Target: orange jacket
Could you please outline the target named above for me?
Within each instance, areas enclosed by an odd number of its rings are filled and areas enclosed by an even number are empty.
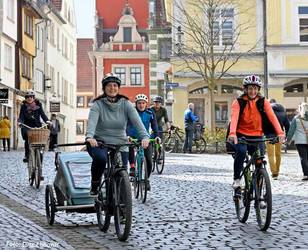
[[[240,106],[237,100],[232,103],[231,110],[231,118],[230,131],[229,136],[234,136],[238,133],[249,136],[263,136],[262,123],[262,118],[256,104],[257,100],[261,97],[257,97],[251,101],[247,96],[243,96],[244,100],[247,100],[247,103],[240,118],[239,119],[240,110]],[[271,107],[269,101],[265,99],[264,102],[264,110],[269,120],[273,125],[278,136],[282,136],[285,134],[282,130],[278,120]]]

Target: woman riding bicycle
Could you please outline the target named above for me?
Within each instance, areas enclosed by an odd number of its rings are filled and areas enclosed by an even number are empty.
[[[121,79],[114,74],[110,73],[103,78],[102,83],[103,95],[99,96],[95,99],[92,107],[91,107],[88,119],[88,125],[86,135],[86,140],[89,144],[87,148],[89,154],[93,160],[91,170],[91,174],[92,178],[90,195],[97,195],[102,175],[106,166],[108,149],[104,147],[98,147],[97,140],[109,144],[119,145],[128,143],[126,129],[128,121],[134,124],[142,141],[142,147],[147,148],[149,144],[149,136],[137,112],[127,97],[119,94],[119,90],[121,85]],[[128,153],[126,148],[121,151],[123,166],[127,167],[128,157]]]
[[[40,118],[42,118],[44,122],[49,124],[51,123],[45,113],[41,104],[38,99],[35,99],[35,92],[32,90],[30,90],[26,92],[25,99],[22,104],[21,107],[19,115],[18,123],[20,124],[24,124],[30,127],[37,128],[41,127],[42,125]],[[25,153],[25,158],[24,156],[23,162],[28,162],[29,155],[29,151],[28,134],[27,135],[28,128],[24,127],[21,128],[22,137],[24,141]]]
[[[244,78],[243,85],[244,94],[239,97],[232,103],[231,112],[231,117],[230,132],[228,136],[228,140],[234,143],[235,154],[234,161],[234,179],[233,188],[236,189],[240,186],[240,175],[242,171],[247,149],[250,154],[254,152],[255,148],[256,147],[244,144],[238,144],[238,137],[244,137],[250,139],[255,139],[262,138],[264,134],[278,134],[280,141],[285,141],[285,135],[281,127],[277,118],[274,113],[268,100],[265,99],[259,92],[262,85],[261,80],[258,76],[252,75]],[[260,150],[264,150],[264,144],[260,144]],[[270,132],[264,130],[271,128]]]
[[[156,118],[154,113],[151,109],[147,108],[148,101],[148,97],[143,94],[139,94],[135,96],[135,101],[136,109],[141,119],[146,130],[149,132],[150,126],[152,131],[152,135],[154,138],[158,136],[158,128]],[[150,187],[149,178],[152,171],[152,147],[150,144],[148,148],[144,150],[144,154],[146,159],[147,170],[148,176],[148,180],[147,187],[150,192]],[[130,174],[130,175],[134,176],[135,172],[135,167],[134,162],[135,164],[134,149],[130,146],[129,151]],[[129,123],[128,126],[127,135],[135,139],[139,139],[137,131],[134,125],[135,124]]]

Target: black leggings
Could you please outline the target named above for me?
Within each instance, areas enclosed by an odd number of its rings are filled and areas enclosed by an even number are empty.
[[[10,139],[8,138],[4,138],[2,139],[3,141],[3,148],[5,151],[6,147],[6,141],[7,143],[7,149],[10,150]]]
[[[150,177],[152,170],[152,146],[153,145],[149,144],[148,148],[144,149],[144,155],[146,159],[147,166],[148,178]],[[135,154],[134,149],[135,148],[131,147],[129,149],[129,163],[131,164],[135,163]]]
[[[300,157],[301,164],[303,173],[304,176],[308,176],[308,144],[296,144],[296,146],[298,153]]]

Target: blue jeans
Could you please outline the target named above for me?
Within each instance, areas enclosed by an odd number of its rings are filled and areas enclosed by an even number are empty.
[[[234,144],[235,152],[236,150],[234,157],[234,180],[236,179],[240,179],[241,173],[243,169],[243,165],[245,160],[247,150],[248,152],[248,154],[251,155],[255,152],[256,148],[255,146],[238,143],[239,144]],[[260,149],[262,154],[264,154],[265,149],[265,145],[264,143],[260,143],[259,146]],[[253,138],[255,139],[259,138],[263,138],[261,137],[250,137],[246,136],[246,138]]]
[[[192,150],[193,134],[194,131],[191,129],[189,129],[185,128],[185,140],[183,148],[183,152],[187,152],[187,151],[191,152]]]
[[[100,183],[103,174],[108,160],[108,149],[104,147],[95,147],[87,146],[87,149],[89,154],[92,158],[93,159],[91,168],[92,184],[93,182],[97,183]],[[128,152],[121,152],[121,156],[123,165],[127,170],[128,158]]]

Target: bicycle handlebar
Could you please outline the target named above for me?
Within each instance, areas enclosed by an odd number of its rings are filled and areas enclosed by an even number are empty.
[[[238,138],[238,142],[244,144],[253,144],[265,142],[270,142],[268,143],[274,144],[279,142],[279,137],[265,138],[266,137],[261,138],[251,139],[243,137],[239,137],[241,138]]]
[[[48,126],[48,124],[44,124],[43,126],[39,127],[31,127],[23,123],[20,123],[20,126],[26,127],[26,128],[34,130],[42,129]]]

